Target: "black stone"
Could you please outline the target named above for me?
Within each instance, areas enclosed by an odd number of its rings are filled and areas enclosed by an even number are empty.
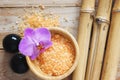
[[[7,52],[14,53],[19,52],[18,48],[19,42],[20,44],[21,37],[19,35],[15,34],[10,34],[6,36],[3,40],[3,47]]]
[[[25,56],[21,54],[15,54],[12,58],[10,62],[10,66],[12,70],[16,73],[22,74],[28,71],[29,68],[27,64]]]

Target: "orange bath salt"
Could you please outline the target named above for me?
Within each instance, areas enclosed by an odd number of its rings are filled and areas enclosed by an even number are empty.
[[[49,75],[56,76],[62,75],[63,74],[69,70],[72,66],[75,58],[75,51],[74,47],[71,43],[71,41],[59,34],[56,34],[52,35],[52,43],[54,44],[43,53],[38,56],[37,60],[39,63],[40,69],[45,73]]]
[[[26,18],[25,16],[24,21],[25,23],[30,25],[30,26],[34,28],[43,27],[48,27],[59,26],[59,20],[58,16],[54,15],[47,14],[43,13],[45,14],[39,13],[34,13],[36,14],[26,15]]]
[[[26,14],[23,18],[22,23],[21,21],[18,25],[18,29],[20,33],[20,35],[23,35],[24,29],[28,28],[29,27],[33,28],[46,27],[58,27],[60,25],[59,22],[59,16],[58,16],[54,14],[39,13],[38,13],[34,13],[30,14]]]

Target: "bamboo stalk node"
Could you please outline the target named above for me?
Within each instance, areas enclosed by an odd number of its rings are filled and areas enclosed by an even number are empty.
[[[95,9],[81,9],[80,11],[84,13],[94,13],[95,11]]]
[[[105,23],[110,24],[110,20],[109,22],[108,20],[104,18],[96,17],[96,21],[98,24]]]
[[[115,9],[117,10],[113,10],[113,12],[120,12],[120,9]]]

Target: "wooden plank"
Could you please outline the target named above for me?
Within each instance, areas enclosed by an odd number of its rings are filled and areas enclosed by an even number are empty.
[[[12,71],[9,65],[9,63],[13,55],[14,54],[10,54],[4,51],[5,50],[0,50],[0,80],[40,80],[30,71],[26,72],[28,73],[22,74],[17,74]],[[117,79],[115,80],[120,80],[120,65],[119,66],[118,72],[119,74],[117,75]],[[64,80],[68,80],[70,79],[66,79]]]
[[[41,80],[39,79],[30,71],[26,72],[28,73],[22,74],[17,74],[12,71],[9,65],[9,63],[13,55],[14,54],[10,54],[4,51],[5,50],[0,50],[0,80]],[[120,80],[120,65],[119,63],[118,74],[116,78],[118,78],[115,80]],[[67,80],[71,80],[68,78],[64,79]]]
[[[0,80],[41,80],[36,76],[29,70],[25,73],[23,74],[18,74],[12,71],[10,67],[10,61],[12,57],[14,54],[12,54],[8,53],[3,50],[0,50]],[[70,80],[71,77],[67,77],[69,78],[63,79],[66,80]]]
[[[3,50],[0,50],[0,80],[41,80],[36,76],[29,70],[25,73],[23,74],[18,74],[12,71],[10,67],[10,61],[12,57],[14,54],[12,54],[8,53]],[[70,77],[69,77],[64,80],[70,80]]]
[[[16,23],[17,23],[22,20],[18,17],[23,15],[27,12],[22,8],[0,8],[0,49],[1,47],[0,54],[0,58],[1,56],[0,61],[1,63],[0,64],[4,63],[5,62],[6,62],[5,65],[2,66],[1,64],[0,68],[1,69],[0,71],[1,75],[0,73],[0,80],[17,80],[15,79],[20,80],[40,80],[38,79],[29,71],[25,74],[21,75],[20,75],[13,72],[11,70],[9,66],[9,62],[11,58],[14,55],[8,54],[3,50],[2,45],[2,41],[4,37],[8,34],[12,33],[16,33],[18,32],[18,28],[16,27],[18,27]],[[60,27],[61,27],[67,30],[72,34],[73,34],[76,39],[77,32],[76,32],[77,30],[78,22],[77,18],[79,17],[79,11],[80,11],[79,7],[71,7],[63,8],[59,7],[57,8],[49,7],[51,8],[46,8],[44,12],[47,13],[51,13],[51,12],[55,14],[60,16]],[[27,11],[31,11],[31,8],[27,8]],[[70,80],[70,78],[66,78],[65,80]],[[39,11],[39,9],[34,10],[37,11]],[[12,26],[16,26],[14,28],[14,30]],[[7,67],[2,67],[5,66]],[[67,19],[67,23],[66,21]],[[6,59],[7,58],[9,59]],[[13,77],[14,76],[16,77]]]
[[[22,19],[18,16],[22,16],[27,12],[22,8],[0,8],[0,37],[1,35],[0,42],[0,48],[2,48],[1,41],[6,34],[11,33],[17,33],[18,31],[18,25],[17,25],[21,20]],[[73,34],[76,39],[77,31],[78,23],[79,11],[80,11],[79,7],[65,7],[63,8],[59,7],[55,8],[51,7],[50,8],[46,8],[43,12],[45,13],[49,13],[53,12],[52,13],[57,15],[60,16],[59,23],[60,21],[60,25],[59,26],[67,30],[72,34]],[[27,11],[31,11],[31,8],[27,8],[26,7]],[[39,11],[38,7],[36,10],[35,8],[35,11]]]
[[[13,72],[10,67],[10,61],[13,55],[14,54],[10,54],[4,51],[5,50],[0,50],[0,80],[41,80],[37,78],[30,70],[24,74],[18,74]]]
[[[45,6],[75,6],[81,3],[81,0],[61,0],[63,1],[59,0],[19,0],[19,3],[18,0],[0,0],[0,7],[27,7],[36,6],[40,6],[41,4]]]

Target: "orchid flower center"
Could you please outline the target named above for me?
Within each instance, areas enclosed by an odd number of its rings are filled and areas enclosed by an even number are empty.
[[[41,44],[37,46],[38,51],[39,50],[43,49],[43,46]]]
[[[33,39],[33,42],[37,45],[37,49],[40,50],[44,49],[43,44],[42,42],[38,43],[37,41]]]

